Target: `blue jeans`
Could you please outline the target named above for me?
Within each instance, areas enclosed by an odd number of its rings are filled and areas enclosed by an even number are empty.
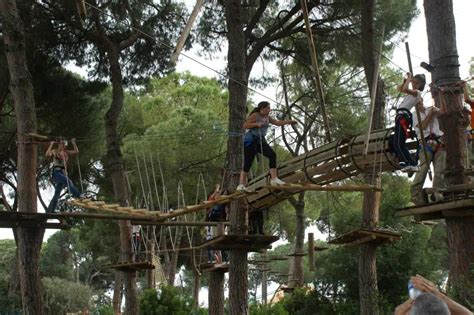
[[[59,168],[53,168],[52,176],[52,180],[55,188],[55,192],[53,197],[46,211],[48,213],[52,212],[56,209],[61,192],[64,188],[69,186],[69,190],[72,196],[76,198],[82,197],[81,194],[68,177],[64,174],[64,170]]]
[[[394,152],[397,157],[398,161],[404,163],[408,166],[416,166],[418,161],[413,160],[406,146],[406,138],[405,131],[401,124],[402,119],[406,121],[406,119],[397,115],[394,131],[393,144]]]

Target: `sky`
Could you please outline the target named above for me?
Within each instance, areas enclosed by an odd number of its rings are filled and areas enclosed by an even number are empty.
[[[469,61],[474,55],[474,42],[472,39],[472,15],[474,11],[474,1],[470,0],[454,0],[454,13],[456,22],[457,42],[458,53],[459,57],[461,78],[466,78],[469,73]],[[424,14],[422,5],[423,1],[418,0],[417,3],[420,13],[412,24],[406,40],[409,42],[414,72],[420,71],[426,72],[417,66],[422,61],[429,62],[428,51],[428,47]],[[201,76],[212,77],[217,77],[218,75],[213,69],[221,72],[225,69],[226,63],[225,57],[226,51],[214,56],[212,60],[208,60],[198,54],[197,49],[184,52],[185,55],[189,56],[207,66],[206,67],[182,55],[179,59],[177,65],[177,71],[189,71],[193,74]],[[408,69],[404,44],[402,41],[395,49],[392,57],[392,61],[403,68]],[[252,72],[252,77],[260,77],[264,71],[275,71],[276,67],[272,64],[267,64],[257,63]],[[253,87],[258,91],[272,100],[276,98],[276,86],[269,86],[263,90]],[[9,238],[14,238],[10,229],[0,229],[0,239]],[[306,232],[314,232],[316,239],[325,237],[314,227],[310,227]],[[85,71],[70,64],[68,68],[85,76]],[[201,294],[200,302],[207,305],[207,294]],[[55,230],[46,230],[45,239],[55,232]],[[187,4],[191,10],[194,3],[193,0],[186,0]],[[255,95],[253,99],[257,102],[264,97],[260,95]],[[268,293],[272,293],[275,288],[275,283],[268,288]],[[402,80],[404,74],[400,72],[400,80]],[[275,246],[284,243],[283,241],[275,244]],[[426,82],[430,82],[429,76]],[[257,296],[262,294],[258,291]],[[425,97],[430,97],[428,93]]]

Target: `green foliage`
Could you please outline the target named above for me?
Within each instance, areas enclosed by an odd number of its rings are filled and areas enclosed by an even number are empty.
[[[49,314],[65,314],[68,312],[78,312],[89,308],[89,304],[91,296],[91,291],[89,287],[81,284],[54,277],[50,278],[46,277],[41,280],[43,281],[45,310]]]
[[[6,312],[8,311],[13,313],[22,309],[21,301],[21,297],[18,291],[12,292],[10,291],[11,271],[15,260],[16,250],[16,245],[14,240],[4,239],[6,240],[0,240],[0,310]]]
[[[145,289],[140,297],[140,314],[147,315],[176,314],[174,315],[188,315],[192,313],[192,299],[188,296],[179,293],[177,288],[170,286],[162,286],[158,291],[154,289]]]
[[[227,96],[220,84],[216,80],[195,77],[187,73],[173,73],[161,79],[152,80],[140,97],[140,103],[130,108],[141,120],[139,125],[144,126],[142,130],[136,129],[133,134],[125,137],[123,147],[124,158],[127,164],[127,168],[131,171],[129,178],[134,195],[133,199],[140,199],[142,194],[139,170],[145,185],[149,179],[153,186],[155,179],[159,186],[167,186],[167,194],[161,195],[162,191],[160,187],[160,200],[168,199],[171,207],[183,206],[183,201],[178,199],[177,185],[180,181],[183,185],[186,204],[192,204],[205,198],[204,189],[200,186],[200,193],[196,196],[196,183],[201,173],[204,177],[207,193],[215,183],[220,183],[220,168],[222,167],[227,133],[227,110],[226,106]],[[155,207],[159,203],[155,193],[153,193]]]
[[[272,305],[262,306],[264,305],[255,304],[255,303],[250,305],[249,310],[249,314],[252,315],[286,315],[291,314],[286,310],[285,310],[283,302],[279,302]]]

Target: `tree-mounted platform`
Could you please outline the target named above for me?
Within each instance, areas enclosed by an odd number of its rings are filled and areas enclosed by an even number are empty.
[[[148,261],[141,261],[139,262],[122,262],[115,264],[106,265],[102,266],[104,269],[113,269],[124,272],[137,272],[143,270],[153,269],[156,267],[155,266],[152,262]]]
[[[273,256],[275,257],[270,257],[269,260],[274,261],[284,261],[289,259],[289,257],[277,256]]]
[[[282,274],[280,273],[281,274],[277,274],[274,276],[281,277],[288,277],[294,275],[289,273]]]
[[[298,193],[304,191],[330,191],[351,192],[358,191],[382,191],[382,189],[372,185],[362,184],[354,184],[332,185],[322,185],[312,184],[306,183],[300,184],[286,183],[288,184],[276,186],[268,185],[262,187],[271,190],[279,190],[286,191],[294,193]]]
[[[262,264],[269,263],[270,261],[270,259],[256,259],[252,260],[248,260],[248,263],[255,264]]]
[[[266,272],[270,272],[271,270],[271,268],[249,268],[249,271],[253,271]]]
[[[62,218],[56,216],[46,215],[42,213],[20,212],[6,211],[0,211],[0,228],[8,228],[27,227],[31,228],[52,229],[68,229],[71,227],[60,219]],[[59,219],[61,222],[48,222],[47,223],[48,219]]]
[[[297,252],[293,253],[287,254],[288,257],[303,257],[308,255],[308,253],[304,252]]]
[[[227,262],[223,262],[221,263],[204,263],[199,265],[199,267],[198,267],[201,272],[213,272],[217,271],[226,273],[227,272],[229,271],[229,263]]]
[[[328,242],[329,244],[342,245],[347,247],[354,246],[367,243],[374,243],[378,245],[385,243],[396,241],[401,239],[401,234],[377,229],[357,229],[344,234]]]
[[[281,286],[280,289],[281,290],[285,293],[293,293],[295,289],[295,287],[283,286]]]
[[[450,200],[433,203],[431,203],[424,205],[407,207],[407,208],[398,209],[395,214],[396,216],[401,217],[415,215],[415,220],[419,221],[435,219],[442,219],[444,218],[455,217],[474,216],[474,197],[461,198],[463,196],[457,196],[461,199]]]
[[[314,247],[314,251],[324,251],[328,249],[329,249],[329,247],[316,245]]]
[[[212,250],[241,250],[249,252],[259,251],[263,249],[271,249],[271,244],[279,239],[279,236],[256,235],[222,235],[210,239],[203,243],[198,247],[202,248],[206,248]]]

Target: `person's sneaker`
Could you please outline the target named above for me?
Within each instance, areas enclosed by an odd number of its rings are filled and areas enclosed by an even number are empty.
[[[409,166],[410,170],[408,171],[415,172],[419,172],[421,170],[420,166],[416,166],[418,165],[414,166]]]
[[[407,173],[411,171],[412,171],[412,167],[410,166],[405,166],[399,170],[402,172],[406,172]]]
[[[444,195],[442,193],[438,192],[434,192],[432,196],[434,200],[432,201],[437,202],[442,201],[444,199]]]
[[[404,162],[399,162],[398,166],[399,166],[400,169],[403,169],[407,167],[407,164]]]
[[[239,184],[236,189],[236,191],[241,192],[247,192],[249,193],[253,191],[244,185],[243,184]]]
[[[272,178],[270,181],[270,185],[273,186],[278,186],[285,185],[286,183],[278,178],[277,176],[276,178]]]

